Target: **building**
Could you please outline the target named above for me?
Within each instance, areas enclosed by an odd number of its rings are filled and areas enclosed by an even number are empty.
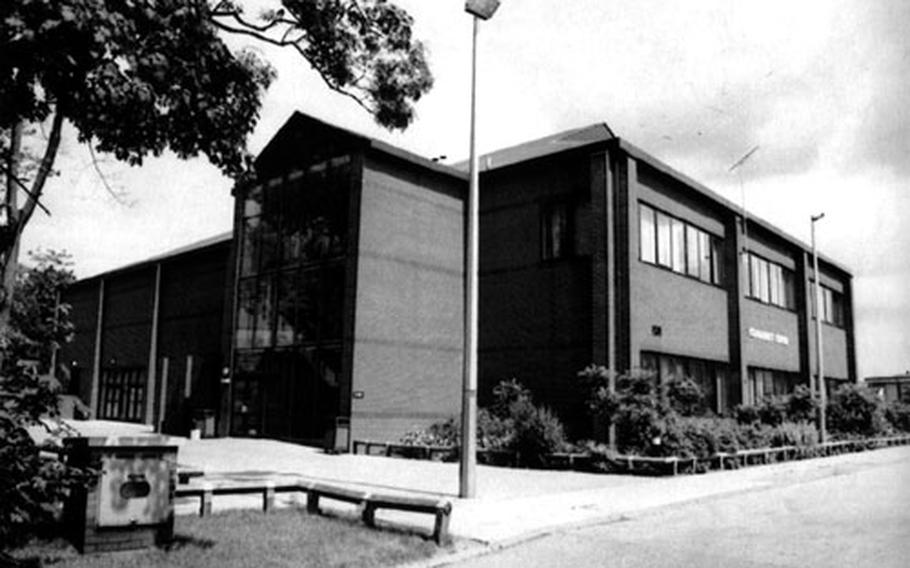
[[[742,209],[615,135],[606,124],[596,124],[492,153],[481,160],[481,380],[488,387],[498,379],[515,376],[580,432],[586,430],[582,395],[573,383],[575,373],[594,361],[618,372],[641,368],[656,371],[660,378],[685,375],[697,380],[718,412],[808,383],[816,364],[812,292],[814,277],[809,247],[760,219],[744,216]],[[826,382],[856,381],[851,273],[834,261],[821,256],[822,314]]]
[[[78,371],[79,391],[99,416],[164,425],[164,430],[185,433],[192,416],[204,411],[216,415],[219,435],[259,436],[347,447],[349,437],[395,438],[414,426],[446,419],[458,413],[462,359],[464,173],[296,113],[257,158],[259,179],[235,189],[235,238],[226,237],[210,247],[205,244],[76,283],[69,296],[75,315],[78,339],[66,348],[59,359]]]
[[[262,436],[347,447],[351,439],[395,439],[412,428],[460,414],[464,297],[464,167],[442,165],[296,113],[257,158],[258,180],[237,187],[233,235],[77,283],[70,294],[79,334],[63,355],[97,414],[164,425],[165,431],[184,431],[201,411],[215,414],[220,435]],[[603,123],[495,152],[481,159],[480,400],[485,403],[498,380],[516,377],[532,390],[537,400],[554,408],[578,437],[589,433],[576,373],[593,362],[621,371],[638,368],[654,370],[661,379],[682,374],[698,379],[718,412],[808,383],[815,367],[811,285],[815,278],[807,246],[758,219],[614,135]],[[827,382],[856,381],[851,280],[848,270],[824,256],[820,262],[823,305],[825,371]]]
[[[882,399],[886,402],[890,402],[901,401],[910,403],[910,370],[901,375],[869,377],[863,379],[867,387],[877,392]]]

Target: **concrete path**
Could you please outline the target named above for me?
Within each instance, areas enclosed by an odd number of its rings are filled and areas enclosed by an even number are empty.
[[[503,547],[559,529],[609,521],[676,504],[797,483],[837,475],[863,465],[910,456],[910,446],[704,474],[662,478],[517,469],[477,466],[477,498],[470,500],[457,499],[458,464],[358,455],[328,455],[320,450],[271,440],[225,438],[197,440],[171,438],[179,446],[178,463],[205,471],[204,477],[191,480],[191,485],[260,485],[269,480],[279,483],[297,480],[319,481],[341,486],[381,492],[435,496],[452,500],[454,506],[450,528],[453,535],[488,546]],[[425,515],[379,511],[377,518],[392,524],[411,526],[422,531],[432,528],[432,519]],[[213,510],[261,506],[261,498],[254,496],[218,496],[213,497]],[[177,502],[177,514],[192,514],[199,507],[191,499]],[[71,422],[78,429],[102,436],[106,428],[84,422]],[[302,503],[302,499],[283,496],[279,504]]]

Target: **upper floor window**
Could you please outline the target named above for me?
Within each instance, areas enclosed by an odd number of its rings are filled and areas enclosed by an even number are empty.
[[[796,310],[795,282],[794,272],[774,262],[769,261],[749,252],[747,256],[748,262],[749,285],[746,291],[747,297],[766,303],[792,310]]]
[[[822,321],[829,324],[839,327],[845,326],[845,316],[843,295],[823,285],[821,287],[821,297]],[[814,287],[812,289],[811,313],[813,318],[816,317],[816,305]]]
[[[541,222],[542,256],[543,260],[552,260],[570,256],[573,252],[573,224],[571,216],[571,206],[564,202],[543,205]]]
[[[718,285],[722,283],[722,265],[720,239],[684,221],[657,210],[642,203],[640,207],[640,257],[642,261],[665,267],[675,272]]]

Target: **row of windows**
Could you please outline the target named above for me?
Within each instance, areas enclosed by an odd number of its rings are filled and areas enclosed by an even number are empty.
[[[766,303],[792,310],[796,310],[795,278],[793,271],[773,262],[764,259],[749,252],[747,256],[749,280],[746,292],[747,297]]]
[[[720,239],[686,222],[664,213],[644,204],[640,204],[640,260],[668,268],[675,272],[693,277],[719,286],[722,282],[722,255]]]

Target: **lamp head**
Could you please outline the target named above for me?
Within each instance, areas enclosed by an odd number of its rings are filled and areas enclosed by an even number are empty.
[[[487,20],[491,18],[499,6],[500,2],[499,0],[466,0],[465,7],[465,11],[483,20]]]
[[[814,216],[811,216],[811,220],[813,223],[825,217],[825,213],[823,212],[819,214]]]

